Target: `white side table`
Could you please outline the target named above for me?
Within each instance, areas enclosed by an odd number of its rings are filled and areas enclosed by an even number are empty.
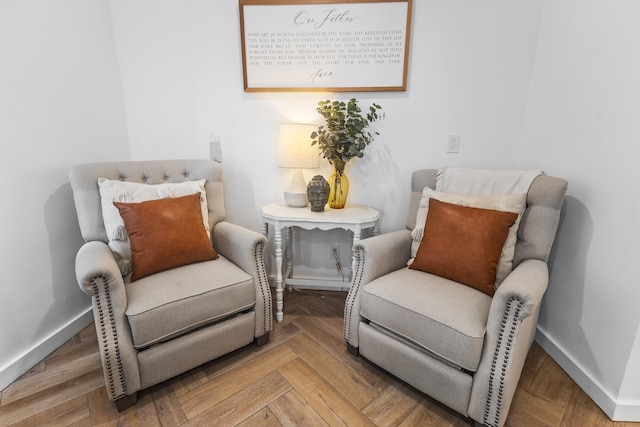
[[[298,227],[308,230],[316,229],[325,230],[330,230],[338,228],[353,231],[353,242],[360,240],[363,229],[372,228],[374,235],[379,233],[380,212],[369,207],[357,205],[348,205],[341,209],[331,209],[326,206],[324,212],[312,212],[309,207],[303,208],[293,208],[283,203],[274,203],[264,206],[261,210],[263,225],[263,233],[268,237],[269,225],[273,226],[275,249],[276,271],[276,321],[281,324],[283,317],[283,291],[288,279],[290,285],[297,280],[289,277],[292,273],[292,254],[287,254],[287,271],[283,275],[283,241],[282,230],[286,229],[288,238],[285,244],[290,245],[290,227]],[[352,272],[355,262],[355,256],[352,252]],[[313,279],[305,279],[305,282],[311,282]]]

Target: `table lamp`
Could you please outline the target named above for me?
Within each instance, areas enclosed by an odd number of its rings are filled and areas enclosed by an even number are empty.
[[[317,126],[310,124],[281,124],[279,131],[278,154],[277,165],[280,167],[295,168],[291,182],[285,190],[284,195],[285,202],[292,207],[306,207],[308,203],[307,190],[307,186],[301,169],[308,169],[319,168],[320,164],[319,149],[315,146],[311,146],[312,141],[311,136],[312,132],[317,130]]]

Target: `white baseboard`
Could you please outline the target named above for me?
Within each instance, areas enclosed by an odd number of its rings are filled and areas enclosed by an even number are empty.
[[[92,309],[90,306],[86,311],[72,320],[50,336],[38,343],[34,344],[32,348],[21,355],[14,361],[3,367],[0,371],[0,389],[1,391],[22,375],[45,358],[55,350],[78,333],[87,326],[93,322],[93,316]]]
[[[596,379],[557,342],[545,331],[538,327],[536,334],[535,340],[545,351],[576,383],[603,411],[608,417],[614,421],[619,421],[636,422],[640,421],[640,404],[635,402],[630,404],[618,402],[614,399],[610,392],[603,387]]]
[[[615,410],[614,415],[612,418],[615,421],[619,421],[636,422],[640,421],[640,403],[636,402],[627,404],[623,403],[618,403]]]

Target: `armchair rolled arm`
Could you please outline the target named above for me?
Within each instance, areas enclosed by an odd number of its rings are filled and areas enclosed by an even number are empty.
[[[490,321],[492,316],[496,321],[498,317],[502,317],[501,313],[509,300],[517,299],[523,303],[517,317],[522,320],[533,314],[537,314],[537,310],[548,285],[548,268],[546,263],[542,261],[530,259],[523,262],[524,266],[520,265],[506,277],[495,293],[490,313]]]
[[[99,241],[91,241],[84,244],[77,253],[75,267],[77,281],[82,291],[92,297],[96,295],[97,291],[94,285],[94,279],[97,277],[103,277],[105,281],[116,287],[120,286],[124,287],[121,273],[113,253],[106,243]]]
[[[271,296],[264,258],[264,251],[268,240],[264,235],[225,221],[216,224],[213,230],[213,244],[216,251],[253,277],[256,285],[256,325],[255,336],[260,337],[272,330],[272,311]]]
[[[344,326],[344,339],[354,348],[358,348],[358,325],[361,320],[360,311],[360,291],[364,285],[381,276],[404,267],[410,257],[411,243],[411,235],[409,230],[400,230],[383,234],[358,241],[354,246],[355,264],[351,286],[345,303]]]
[[[528,352],[535,336],[540,304],[548,283],[548,267],[544,261],[529,259],[519,264],[502,283],[494,295],[488,318],[484,349],[478,370],[474,376],[469,412],[470,418],[489,426],[503,426]]]
[[[139,367],[126,315],[127,299],[124,281],[111,249],[102,241],[91,241],[84,244],[80,249],[76,257],[76,275],[79,286],[86,293],[92,297],[94,319],[98,338],[105,380],[105,385],[110,399],[115,401],[141,389]]]

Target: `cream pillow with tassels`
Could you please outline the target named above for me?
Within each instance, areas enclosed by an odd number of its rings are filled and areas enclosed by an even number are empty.
[[[208,219],[208,210],[205,187],[206,180],[190,181],[177,183],[147,184],[99,178],[98,182],[101,199],[103,219],[109,242],[109,246],[116,256],[121,273],[124,277],[131,272],[131,248],[124,222],[113,202],[133,203],[166,198],[173,198],[199,193],[203,225],[210,240],[210,229]]]

